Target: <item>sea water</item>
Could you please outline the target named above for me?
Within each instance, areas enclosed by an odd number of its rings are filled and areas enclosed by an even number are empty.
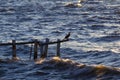
[[[61,44],[61,48],[60,52],[61,54],[61,58],[57,57],[53,57],[56,55],[56,45],[49,45],[48,56],[46,59],[41,59],[34,62],[30,57],[30,50],[33,45],[17,45],[17,56],[21,59],[17,61],[11,61],[12,50],[12,46],[0,46],[0,80],[120,80],[120,0],[82,0],[81,7],[73,6],[64,6],[69,3],[78,4],[76,0],[19,0],[0,0],[0,42],[3,43],[12,42],[10,41],[15,40],[18,42],[31,41],[37,39],[40,41],[45,41],[46,37],[50,39],[50,41],[54,41],[58,39],[63,39],[68,32],[72,32],[69,41]],[[40,51],[39,52],[38,57],[40,57]]]

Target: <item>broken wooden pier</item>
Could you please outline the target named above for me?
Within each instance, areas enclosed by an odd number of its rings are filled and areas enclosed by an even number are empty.
[[[62,40],[58,39],[55,41],[50,41],[47,37],[46,40],[43,42],[36,39],[32,41],[24,42],[16,42],[16,40],[12,40],[11,44],[10,42],[8,43],[0,43],[0,46],[12,46],[12,59],[16,59],[17,57],[16,49],[17,45],[21,45],[30,44],[32,45],[32,43],[34,47],[33,51],[31,47],[30,59],[31,58],[32,50],[33,52],[33,58],[35,61],[38,57],[38,46],[40,49],[40,53],[41,53],[40,57],[42,58],[46,58],[48,54],[48,46],[54,44],[56,44],[56,56],[60,57],[60,46],[62,45],[59,45],[63,42],[69,41],[69,39],[64,39]]]

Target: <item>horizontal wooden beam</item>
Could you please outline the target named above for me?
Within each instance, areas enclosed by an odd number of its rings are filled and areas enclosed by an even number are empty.
[[[40,44],[43,45],[48,45],[46,44],[50,45],[48,44],[54,44],[64,42],[69,41],[68,38],[67,40],[63,40],[50,42],[47,43],[47,42]]]
[[[35,43],[33,42],[35,41],[30,41],[32,42],[17,42],[14,44],[18,45],[29,44]],[[12,43],[0,43],[0,46],[12,45]]]
[[[60,43],[63,42],[69,41],[69,39],[64,40],[56,41],[50,42],[40,43],[39,41],[37,42],[41,45],[45,45],[54,44],[60,42]],[[14,44],[19,45],[28,44],[32,44],[36,41],[30,41],[28,42],[17,42]],[[12,43],[0,43],[0,46],[4,46],[11,45],[14,43],[10,42]]]

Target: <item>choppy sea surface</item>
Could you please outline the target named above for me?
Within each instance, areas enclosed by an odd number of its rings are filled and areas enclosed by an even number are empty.
[[[69,32],[71,32],[70,40],[67,42],[61,44],[61,58],[57,57],[53,57],[56,55],[56,45],[49,45],[48,57],[45,59],[41,59],[34,62],[30,57],[31,45],[17,45],[17,56],[21,59],[17,61],[11,60],[12,50],[12,46],[0,46],[0,80],[120,80],[120,0],[82,0],[81,5],[83,6],[65,6],[70,3],[77,4],[78,0],[0,0],[0,43],[12,42],[10,40],[15,40],[18,42],[27,41],[31,41],[37,38],[39,41],[43,41],[48,38],[52,41],[59,39],[63,39],[65,35]],[[39,55],[40,57],[40,50]]]

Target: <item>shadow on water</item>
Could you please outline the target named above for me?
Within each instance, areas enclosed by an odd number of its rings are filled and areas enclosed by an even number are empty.
[[[96,38],[92,38],[91,41],[100,42],[110,42],[119,41],[120,39],[120,34],[116,34],[112,33],[111,34],[101,37]]]
[[[120,40],[120,36],[104,36],[106,37],[97,38],[96,41],[100,41],[107,42],[119,41]]]

